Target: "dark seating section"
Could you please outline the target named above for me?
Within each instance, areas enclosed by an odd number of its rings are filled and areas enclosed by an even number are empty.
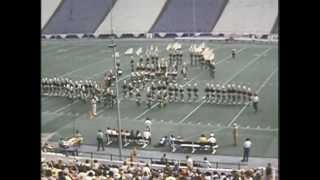
[[[130,33],[124,33],[126,34],[122,34],[121,37],[122,38],[134,38],[134,35]]]
[[[212,37],[212,34],[210,33],[200,33],[199,37]]]
[[[100,39],[107,39],[116,38],[118,37],[114,34],[101,34],[97,37]]]
[[[68,35],[66,35],[66,38],[69,39],[78,39],[80,38],[76,35],[72,34]]]
[[[179,36],[175,33],[168,33],[163,37],[166,38],[175,38]]]
[[[53,15],[53,16],[43,30],[43,34],[57,34],[78,33],[94,33],[97,28],[107,15],[112,8],[116,0],[64,0],[62,5]]]
[[[200,0],[196,1],[192,0],[169,0],[168,4],[165,8],[160,15],[159,19],[152,28],[150,32],[211,32],[211,31],[218,20],[220,16],[228,1],[229,0]],[[192,16],[195,8],[195,18]],[[195,19],[195,26],[193,23],[193,19]]]
[[[184,34],[180,37],[194,37],[195,36],[194,33],[182,33]]]
[[[94,38],[96,37],[92,34],[84,34],[82,38]]]
[[[144,33],[142,33],[138,35],[138,38],[146,38],[146,34]]]

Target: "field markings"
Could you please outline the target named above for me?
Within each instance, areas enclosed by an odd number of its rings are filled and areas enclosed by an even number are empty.
[[[242,108],[233,118],[228,124],[227,126],[230,127],[237,119],[247,107],[250,103],[246,103],[246,105],[242,107]],[[277,71],[278,68],[276,68],[265,80],[261,85],[257,91],[258,94],[273,76]]]
[[[241,69],[222,84],[223,85],[227,84],[228,83],[234,79],[236,77],[248,67],[259,59],[265,54],[272,49],[270,48],[267,49],[261,53],[260,52],[260,56],[256,57],[253,59],[248,63]],[[183,123],[186,120],[195,112],[207,101],[204,100],[196,107],[187,115],[179,121],[179,123]]]
[[[140,118],[147,113],[157,106],[159,103],[154,104],[151,108],[150,108],[146,110],[142,113],[133,119],[136,120]],[[199,74],[185,83],[184,82],[183,87],[189,83],[194,80],[198,77],[200,76],[200,72]],[[228,59],[231,58],[230,54],[229,56],[220,61],[215,65],[217,65],[221,63],[221,61],[223,62]],[[242,48],[237,52],[240,52],[244,50],[245,49],[247,48]]]

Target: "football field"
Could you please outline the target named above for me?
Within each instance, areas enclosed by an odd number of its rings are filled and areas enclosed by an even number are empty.
[[[178,77],[179,84],[197,83],[200,88],[200,97],[204,97],[204,88],[207,83],[215,83],[226,84],[231,83],[248,85],[253,90],[258,92],[260,98],[259,111],[255,114],[252,105],[232,105],[210,104],[204,103],[201,98],[197,102],[187,103],[170,103],[164,109],[153,106],[149,110],[144,103],[138,108],[134,100],[122,99],[120,105],[122,127],[126,129],[143,130],[145,117],[150,117],[152,121],[152,144],[146,148],[150,150],[167,151],[167,149],[155,147],[162,136],[173,134],[177,136],[181,136],[188,140],[197,140],[201,134],[209,134],[214,131],[218,143],[220,147],[217,151],[218,155],[242,156],[242,146],[233,147],[232,128],[232,123],[236,121],[239,126],[240,143],[242,144],[245,138],[250,137],[253,143],[251,156],[278,158],[278,46],[269,44],[226,43],[206,42],[208,46],[214,48],[216,63],[216,75],[214,80],[210,76],[208,70],[201,70],[200,66],[196,67],[189,66],[190,75],[188,80]],[[73,80],[93,80],[102,81],[104,73],[113,67],[112,49],[108,48],[109,40],[97,40],[84,39],[80,40],[42,40],[41,59],[42,77],[67,77]],[[104,131],[106,127],[117,128],[117,116],[116,105],[113,110],[97,104],[97,117],[91,121],[88,117],[90,105],[80,101],[71,101],[62,97],[47,97],[43,96],[41,101],[42,133],[53,135],[48,141],[56,141],[60,137],[72,136],[74,129],[78,129],[84,137],[84,143],[90,145],[96,145],[96,132],[100,129]],[[120,56],[121,66],[124,74],[120,77],[119,86],[123,80],[129,77],[130,71],[130,57],[123,54],[129,48],[136,50],[140,47],[144,48],[152,44],[159,46],[160,56],[167,56],[166,45],[174,40],[115,40]],[[181,40],[184,60],[188,65],[189,57],[188,51],[191,42]],[[236,59],[231,60],[231,51],[234,47],[238,52]],[[135,55],[135,63],[138,59]]]

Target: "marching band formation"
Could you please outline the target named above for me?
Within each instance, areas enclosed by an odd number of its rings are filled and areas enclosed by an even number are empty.
[[[180,76],[184,81],[188,80],[188,65],[183,60],[183,54],[181,50],[181,44],[176,42],[168,45],[166,49],[169,53],[169,58],[159,58],[159,51],[158,47],[152,45],[146,48],[145,59],[142,55],[142,48],[139,48],[135,53],[139,57],[136,65],[133,56],[133,48],[126,50],[125,55],[131,55],[130,63],[131,65],[131,72],[129,78],[122,81],[121,87],[123,99],[134,100],[139,107],[144,102],[149,109],[155,104],[161,107],[165,107],[168,103],[179,102],[196,102],[199,98],[200,89],[197,83],[192,84],[190,83],[181,84],[176,81]],[[85,103],[90,102],[92,106],[92,115],[96,116],[96,104],[100,102],[103,106],[113,108],[117,98],[114,89],[114,83],[116,79],[116,75],[121,76],[122,72],[119,60],[116,64],[116,70],[112,69],[105,73],[103,83],[91,80],[85,80],[73,81],[68,78],[58,77],[50,78],[44,77],[41,81],[41,87],[42,95],[47,96],[56,96],[65,97],[72,100],[81,100]],[[207,83],[203,90],[205,95],[203,99],[207,103],[214,104],[244,104],[253,100],[257,101],[258,98],[256,93],[252,92],[251,88],[244,85],[234,84]],[[209,69],[210,74],[214,79],[215,69],[215,59],[214,51],[203,43],[199,45],[193,44],[189,47],[190,59],[190,66],[199,66],[203,69]],[[236,51],[234,48],[231,53],[233,58],[235,58]]]
[[[208,83],[203,87],[199,87],[197,83],[186,82],[189,78],[189,68],[200,66],[201,70],[208,70],[211,77],[215,79],[215,57],[214,50],[208,47],[203,43],[199,45],[193,44],[189,47],[190,61],[189,65],[183,59],[183,55],[180,43],[173,43],[168,45],[166,49],[169,53],[169,57],[159,57],[159,51],[158,47],[152,45],[146,48],[145,57],[141,56],[142,48],[140,48],[135,52],[138,58],[136,63],[133,54],[133,48],[130,48],[123,54],[131,56],[130,61],[131,72],[127,79],[121,81],[121,97],[117,97],[114,88],[116,76],[120,77],[123,73],[118,60],[115,68],[108,71],[104,74],[103,83],[92,80],[72,80],[68,78],[60,77],[45,77],[41,79],[41,92],[43,96],[64,97],[72,101],[79,100],[85,103],[91,103],[90,117],[96,117],[97,102],[105,107],[113,108],[118,99],[134,100],[139,107],[144,102],[149,109],[156,105],[161,108],[165,107],[169,103],[189,103],[201,100],[209,104],[228,104],[237,105],[246,104],[252,102],[254,108],[257,113],[257,104],[259,100],[257,93],[252,91],[247,85],[231,83],[232,84]],[[104,134],[107,140],[107,144],[117,141],[120,133],[123,138],[125,147],[132,143],[140,145],[144,148],[151,143],[151,126],[149,125],[143,132],[123,130],[119,133],[116,129],[107,128]],[[193,152],[197,149],[211,150],[213,155],[218,147],[212,134],[206,142],[196,142],[166,138],[161,139],[160,144],[168,140],[173,152],[176,150],[177,146],[184,147],[191,147]],[[231,55],[234,60],[236,55],[236,50],[232,49]],[[178,78],[184,79],[184,84],[178,83]],[[199,93],[203,91],[204,97],[200,98]]]

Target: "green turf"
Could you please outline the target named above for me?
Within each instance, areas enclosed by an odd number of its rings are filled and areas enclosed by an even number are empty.
[[[124,100],[120,102],[122,126],[129,129],[143,129],[143,119],[150,116],[153,120],[152,131],[153,145],[157,143],[159,138],[164,135],[173,134],[180,135],[191,140],[196,140],[200,134],[215,131],[220,148],[217,153],[223,155],[241,155],[241,147],[233,147],[231,129],[226,127],[236,114],[241,110],[242,106],[234,106],[203,104],[187,118],[184,118],[199,105],[201,101],[189,104],[177,103],[170,104],[164,109],[154,108],[148,111],[145,106],[137,107],[134,101]],[[202,86],[209,82],[222,83],[226,82],[247,84],[254,90],[259,89],[263,83],[275,70],[278,66],[278,47],[273,45],[238,44],[206,43],[211,47],[215,48],[217,62],[222,61],[217,67],[216,79],[212,80],[207,71],[202,70],[198,67],[190,69],[191,74],[190,79]],[[42,41],[42,76],[63,76],[75,79],[93,79],[101,81],[104,72],[113,66],[113,59],[111,55],[111,50],[107,48],[109,41],[105,40],[74,40],[70,41]],[[68,136],[72,135],[74,125],[84,136],[86,144],[95,144],[95,134],[98,129],[104,129],[108,126],[117,128],[115,109],[105,109],[98,107],[98,117],[94,120],[88,120],[87,115],[90,106],[80,101],[70,105],[70,101],[62,98],[42,97],[42,133],[57,133],[51,140],[55,140],[60,136]],[[240,132],[241,144],[246,137],[250,137],[253,141],[252,155],[262,157],[277,157],[278,151],[278,75],[277,70],[261,90],[260,94],[259,112],[255,115],[251,106],[246,107],[236,120],[241,128]],[[135,49],[152,44],[157,44],[162,55],[167,55],[164,49],[169,41],[122,41],[117,42],[117,49],[121,54],[121,66],[124,71],[123,77],[130,72],[129,57],[123,55],[124,50],[131,47]],[[237,56],[236,60],[225,60],[233,48],[239,49],[244,48]],[[187,63],[189,63],[189,57],[186,49],[183,53]],[[271,47],[264,57],[257,58],[257,56]],[[190,42],[183,42],[183,47],[189,48]],[[178,78],[179,83],[185,83],[182,78]],[[201,89],[200,98],[204,95]]]

